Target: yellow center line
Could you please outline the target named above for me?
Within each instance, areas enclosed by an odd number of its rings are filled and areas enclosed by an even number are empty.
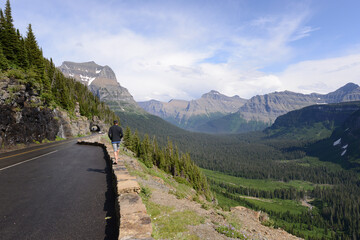
[[[32,152],[48,148],[61,145],[67,143],[68,143],[72,140],[64,142],[62,142],[57,144],[53,144],[53,145],[40,148],[39,148],[25,152],[20,153],[8,156],[2,157],[1,156],[0,160],[3,159],[9,158],[17,156],[26,154]]]
[[[5,167],[1,169],[0,170],[0,171],[4,171],[3,170],[11,168],[24,163],[35,160],[44,156],[46,156],[53,153],[57,152],[59,150],[56,150],[51,152],[35,157],[21,162]]]

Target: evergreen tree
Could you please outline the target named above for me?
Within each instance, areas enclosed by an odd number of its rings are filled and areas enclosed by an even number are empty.
[[[1,44],[0,42],[0,70],[7,70],[9,68],[9,64],[7,59],[4,54],[3,51]]]
[[[17,65],[24,69],[28,69],[29,65],[29,63],[27,51],[25,45],[25,41],[21,36],[19,30],[17,30],[17,35],[20,42],[19,43],[19,51],[17,57]]]
[[[31,24],[29,24],[26,38],[25,39],[25,46],[27,53],[27,58],[29,62],[30,66],[31,69],[35,72],[37,76],[37,80],[41,83],[44,78],[44,60],[42,54],[42,52],[38,45],[37,41],[33,32]]]
[[[5,27],[5,19],[2,9],[0,9],[0,43],[3,44],[4,37]]]
[[[3,50],[4,54],[11,63],[16,61],[16,55],[19,48],[19,40],[17,36],[15,28],[14,28],[10,2],[11,1],[7,0],[6,3],[4,12],[4,16],[2,20],[2,24],[1,24],[3,28],[2,37]]]
[[[132,137],[131,130],[129,127],[127,127],[124,134],[124,146],[127,148],[131,148],[132,141]]]

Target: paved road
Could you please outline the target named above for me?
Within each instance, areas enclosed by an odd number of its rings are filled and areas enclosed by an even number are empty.
[[[4,154],[0,154],[0,239],[113,239],[117,236],[114,205],[114,195],[112,190],[111,175],[107,174],[110,168],[106,164],[102,148],[93,146],[79,145],[73,140],[44,145]]]

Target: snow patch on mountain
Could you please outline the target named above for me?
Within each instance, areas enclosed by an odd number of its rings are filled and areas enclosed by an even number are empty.
[[[339,139],[333,143],[333,146],[339,145],[341,142],[341,138]]]
[[[341,154],[341,156],[344,156],[347,151],[346,148]]]
[[[80,74],[80,76],[81,80],[87,82],[89,86],[95,79],[95,77],[84,76]]]

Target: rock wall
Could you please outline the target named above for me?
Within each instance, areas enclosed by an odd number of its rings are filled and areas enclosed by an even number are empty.
[[[43,109],[32,107],[26,107],[22,109],[18,109],[13,107],[9,105],[0,105],[0,144],[1,148],[5,148],[13,146],[17,144],[28,144],[38,140],[40,142],[44,139],[55,140],[57,134],[59,129],[59,123],[54,118],[52,110],[47,108]]]
[[[82,135],[86,135],[90,134],[90,121],[85,117],[80,115],[80,111],[78,103],[74,113],[70,115],[65,111],[58,108],[52,109],[45,106],[41,100],[39,92],[28,84],[23,83],[19,80],[10,78],[0,78],[0,149],[4,149],[12,147],[18,144],[29,144],[35,142],[41,142],[45,139],[52,141],[57,137],[66,138]],[[98,119],[97,124],[105,128],[105,124]]]

